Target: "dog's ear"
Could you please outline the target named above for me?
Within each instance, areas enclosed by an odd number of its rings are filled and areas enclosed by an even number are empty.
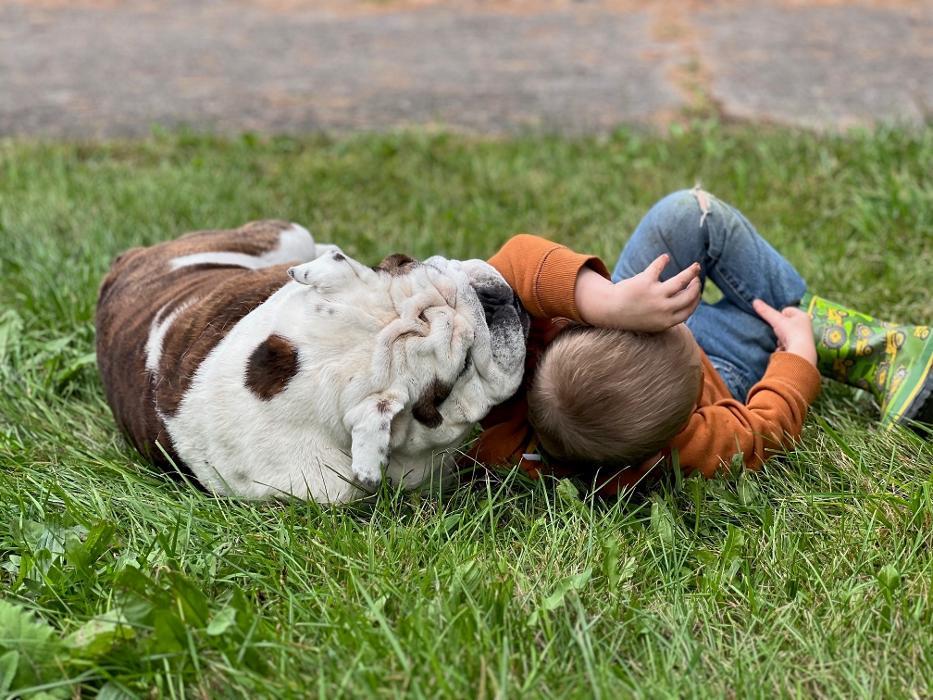
[[[373,268],[376,271],[381,271],[386,272],[394,276],[398,276],[406,274],[412,269],[418,265],[418,261],[407,255],[399,253],[395,253],[384,258],[377,266]]]
[[[348,411],[344,418],[345,425],[351,434],[351,471],[353,476],[364,489],[374,490],[382,478],[382,471],[388,463],[392,420],[405,406],[397,396],[377,394],[368,397]]]

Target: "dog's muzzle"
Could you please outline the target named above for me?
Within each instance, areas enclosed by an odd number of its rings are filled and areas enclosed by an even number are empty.
[[[498,324],[509,321],[512,317],[508,310],[513,309],[520,320],[524,335],[527,339],[530,323],[530,317],[513,291],[508,285],[497,281],[485,280],[481,286],[474,285],[474,289],[483,310],[487,327],[491,330]]]

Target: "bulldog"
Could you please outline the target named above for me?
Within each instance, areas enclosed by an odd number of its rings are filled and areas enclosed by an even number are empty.
[[[342,502],[368,493],[384,478],[407,489],[444,482],[454,462],[447,451],[461,443],[475,422],[518,389],[523,371],[528,317],[507,284],[493,268],[480,260],[456,261],[434,256],[422,262],[397,253],[371,269],[331,245],[316,244],[306,228],[280,221],[261,221],[237,229],[197,232],[149,247],[133,249],[116,258],[100,289],[96,320],[98,362],[108,402],[121,429],[142,455],[167,471],[181,471],[214,494],[248,498],[294,496],[324,502]]]

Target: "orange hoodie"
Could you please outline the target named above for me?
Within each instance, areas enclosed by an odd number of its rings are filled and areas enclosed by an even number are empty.
[[[734,455],[740,454],[746,467],[757,470],[770,456],[781,452],[799,436],[808,406],[820,392],[820,375],[815,367],[794,353],[774,352],[764,377],[750,390],[746,403],[735,400],[705,354],[700,350],[703,367],[703,385],[699,401],[686,426],[676,435],[666,451],[641,465],[599,477],[600,493],[614,495],[620,488],[634,486],[653,468],[676,451],[681,468],[688,472],[697,471],[710,478],[720,469],[728,467]],[[523,454],[536,452],[533,431],[528,422],[526,393],[541,353],[569,320],[582,321],[574,299],[575,279],[584,265],[609,278],[608,270],[600,258],[576,253],[564,246],[529,234],[519,234],[508,241],[488,262],[499,271],[515,291],[532,318],[523,383],[515,396],[494,408],[482,422],[483,431],[470,456],[486,465],[518,465],[535,479],[542,470],[562,476],[578,473],[571,464],[543,464],[525,459]]]

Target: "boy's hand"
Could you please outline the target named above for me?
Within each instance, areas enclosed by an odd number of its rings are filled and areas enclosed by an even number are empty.
[[[760,299],[755,299],[752,304],[757,314],[771,326],[777,337],[778,349],[799,355],[815,366],[817,362],[817,353],[814,341],[811,320],[807,313],[797,307],[787,307],[779,312]]]
[[[664,330],[684,321],[691,315],[700,302],[701,288],[699,275],[701,267],[696,263],[667,281],[660,281],[660,276],[670,257],[665,254],[656,259],[644,271],[633,277],[613,284],[589,268],[583,268],[577,278],[575,290],[575,301],[583,321],[593,326],[626,330],[655,332]]]

